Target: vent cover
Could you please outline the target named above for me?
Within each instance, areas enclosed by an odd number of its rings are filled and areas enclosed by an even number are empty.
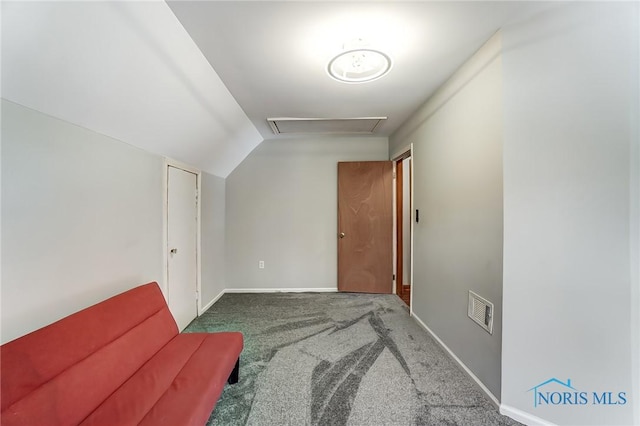
[[[468,316],[475,322],[492,335],[493,327],[493,311],[494,307],[492,303],[469,290],[468,311]]]
[[[387,117],[336,118],[300,118],[283,117],[279,118],[267,118],[267,121],[275,134],[373,134]]]

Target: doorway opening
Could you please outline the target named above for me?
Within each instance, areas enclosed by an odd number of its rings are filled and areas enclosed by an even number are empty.
[[[412,167],[411,152],[410,150],[397,157],[394,161],[394,167],[396,180],[395,195],[395,215],[396,245],[395,249],[396,257],[395,261],[396,270],[395,272],[396,284],[395,292],[410,308],[411,304],[412,270],[412,219]]]

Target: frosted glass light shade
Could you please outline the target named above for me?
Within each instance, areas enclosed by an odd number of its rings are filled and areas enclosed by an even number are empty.
[[[362,83],[375,80],[387,74],[391,68],[391,59],[385,54],[379,51],[372,49],[361,48],[346,51],[334,57],[329,63],[327,69],[330,76],[339,81],[349,83]]]

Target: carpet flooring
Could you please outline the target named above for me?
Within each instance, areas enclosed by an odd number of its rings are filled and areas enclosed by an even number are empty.
[[[515,421],[501,415],[472,381],[424,330],[409,315],[406,306],[397,296],[342,293],[271,293],[267,294],[225,294],[206,312],[189,325],[184,332],[241,331],[245,337],[245,346],[241,358],[239,383],[231,386],[227,385],[207,425],[493,425],[519,425]]]

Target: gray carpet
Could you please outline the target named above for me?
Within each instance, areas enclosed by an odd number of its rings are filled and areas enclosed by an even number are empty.
[[[214,331],[241,331],[245,337],[245,347],[241,357],[240,380],[236,385],[227,385],[207,424],[222,425],[518,425],[515,421],[500,415],[486,397],[437,344],[409,315],[406,307],[397,296],[341,293],[274,293],[270,294],[226,294],[205,313],[188,326],[185,332]]]

